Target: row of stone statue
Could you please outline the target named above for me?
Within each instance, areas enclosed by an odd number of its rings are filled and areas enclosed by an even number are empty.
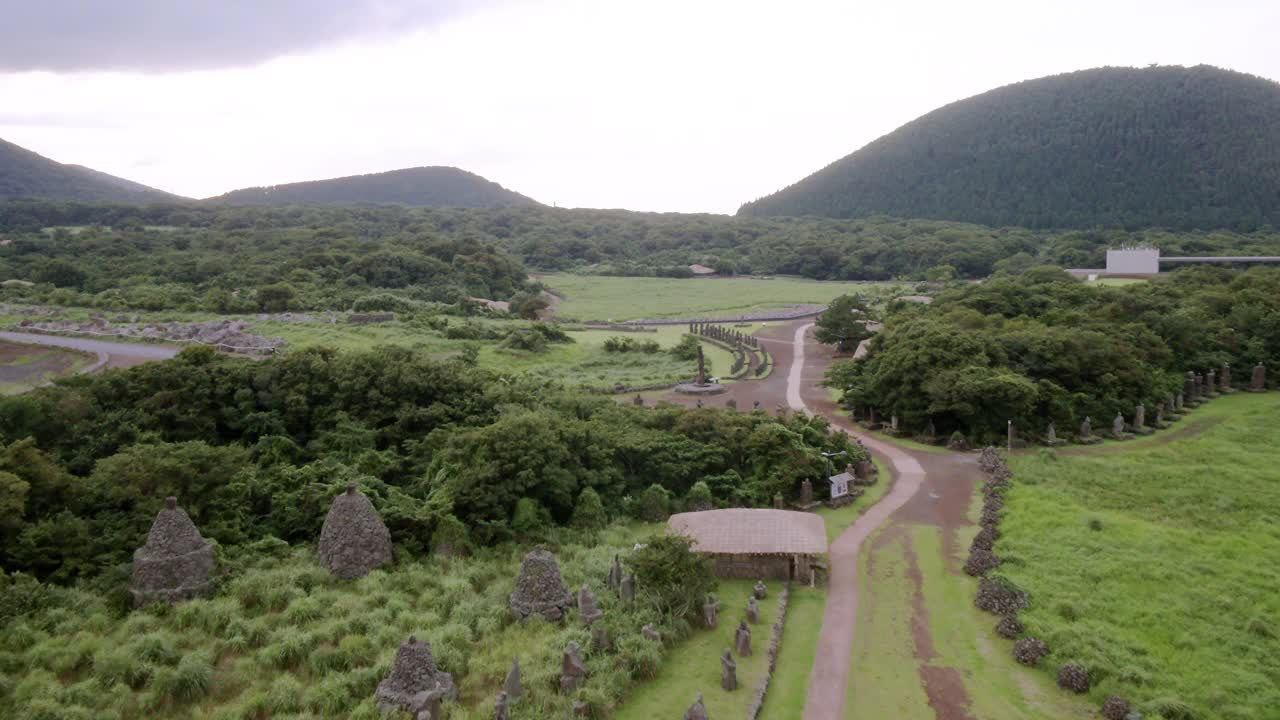
[[[758,340],[755,336],[743,333],[721,325],[695,322],[689,324],[689,333],[719,340],[726,343],[744,345],[754,348],[759,347]]]

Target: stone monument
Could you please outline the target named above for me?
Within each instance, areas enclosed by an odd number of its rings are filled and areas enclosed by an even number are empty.
[[[1169,425],[1165,420],[1165,408],[1166,406],[1164,402],[1158,402],[1156,408],[1156,415],[1154,425],[1155,429],[1163,429]]]
[[[353,579],[366,575],[375,568],[390,563],[392,559],[392,545],[389,531],[367,497],[358,492],[354,483],[348,483],[344,493],[334,499],[323,523],[318,549],[318,559],[333,575],[342,579]]]
[[[706,708],[705,707],[702,694],[699,693],[694,704],[687,709],[682,720],[709,720]]]
[[[1260,362],[1253,368],[1249,392],[1264,392],[1266,389],[1266,372],[1264,364]]]
[[[649,640],[656,642],[661,642],[661,636],[658,630],[655,629],[652,624],[647,624],[641,627],[642,636]]]
[[[759,620],[759,610],[758,603],[754,596],[749,596],[746,609],[746,619],[751,624],[758,624]]]
[[[520,666],[517,658],[513,658],[513,661],[504,681],[503,688],[503,692],[511,699],[518,699],[523,695]]]
[[[1086,445],[1100,443],[1102,439],[1092,434],[1092,429],[1091,420],[1087,415],[1080,427],[1080,433],[1076,440],[1078,443]]]
[[[1220,383],[1220,393],[1227,394],[1235,392],[1232,386],[1230,363],[1223,362],[1221,366],[1219,375]]]
[[[616,590],[620,588],[623,574],[618,555],[615,554],[614,558],[607,576],[607,586],[611,589]]]
[[[1184,377],[1183,390],[1183,405],[1195,408],[1198,404],[1196,390],[1196,381],[1194,372],[1187,371]]]
[[[1176,395],[1175,400],[1175,409],[1180,415],[1184,408],[1184,396],[1181,392]]]
[[[710,382],[706,372],[704,354],[700,343],[698,349],[698,374],[693,382],[680,384],[674,388],[675,392],[690,395],[703,396],[720,394],[727,391],[727,387],[719,384]]]
[[[859,461],[856,467],[855,483],[861,485],[871,485],[875,483],[875,474],[874,467],[871,461],[863,459]]]
[[[785,502],[783,497],[781,493],[776,493],[773,497],[773,508],[779,510],[785,509]]]
[[[1133,433],[1140,435],[1148,435],[1152,434],[1152,430],[1146,426],[1145,415],[1146,410],[1144,403],[1140,402],[1135,406],[1135,413],[1133,425]]]
[[[560,681],[560,688],[562,693],[567,694],[572,692],[578,688],[589,674],[581,657],[581,651],[579,645],[573,641],[569,641],[564,651],[562,661],[562,671]]]
[[[726,648],[720,659],[722,671],[721,676],[721,685],[724,690],[729,691],[735,691],[738,686],[736,675],[736,663],[733,659],[729,648]]]
[[[735,633],[735,648],[738,655],[742,657],[748,657],[752,655],[751,640],[751,632],[745,620],[742,620]]]
[[[583,625],[589,627],[595,622],[603,617],[603,612],[599,607],[597,602],[590,590],[588,585],[584,583],[578,594],[579,619]]]
[[[709,596],[703,606],[703,615],[704,625],[711,630],[717,627],[718,613],[718,602],[713,598]]]
[[[1056,434],[1056,427],[1054,422],[1050,421],[1047,427],[1045,444],[1050,447],[1055,447],[1063,444],[1063,441],[1059,439]]]
[[[633,405],[638,406],[642,406],[645,404],[642,396],[638,392],[633,399]]]
[[[157,602],[172,603],[210,594],[213,590],[210,578],[214,565],[214,552],[212,547],[200,534],[190,517],[178,506],[174,497],[166,497],[163,508],[158,512],[143,546],[134,552],[130,589],[134,606],[141,607]]]
[[[620,594],[622,599],[625,603],[630,604],[634,601],[635,593],[635,583],[634,576],[628,574],[624,576],[620,584]]]
[[[1205,373],[1204,390],[1206,396],[1210,398],[1216,398],[1221,396],[1218,390],[1218,385],[1216,377],[1216,373],[1212,368]]]
[[[1111,437],[1116,440],[1123,440],[1132,439],[1133,435],[1129,433],[1125,432],[1125,422],[1122,414],[1118,412],[1112,424],[1112,428]]]
[[[380,710],[385,713],[398,709],[407,711],[416,718],[422,718],[424,713],[429,720],[438,720],[441,716],[440,702],[446,699],[453,700],[457,698],[457,690],[450,674],[439,670],[428,645],[411,636],[397,650],[391,671],[378,685],[375,694],[375,700]]]
[[[564,584],[558,563],[554,555],[545,549],[539,548],[528,553],[523,560],[516,581],[515,589],[510,597],[510,606],[514,614],[521,619],[536,615],[553,622],[562,621],[568,607],[573,604],[573,597]]]
[[[510,720],[508,693],[504,691],[500,691],[495,702],[494,713],[494,720]]]
[[[767,589],[762,580],[758,580],[753,589],[753,595],[758,600],[764,600],[767,596]]]

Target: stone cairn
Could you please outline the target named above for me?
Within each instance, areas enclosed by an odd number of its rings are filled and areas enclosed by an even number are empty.
[[[702,693],[699,693],[694,703],[684,712],[683,720],[709,720],[707,711],[704,704]]]
[[[568,609],[573,603],[573,597],[564,584],[557,560],[553,554],[545,549],[539,548],[530,552],[523,559],[509,603],[512,611],[518,618],[523,619],[536,615],[552,622],[562,621]]]
[[[746,620],[742,620],[735,632],[735,648],[738,655],[742,657],[748,657],[752,655],[751,638],[751,632]]]
[[[598,620],[603,617],[603,612],[599,607],[597,602],[588,585],[584,583],[578,594],[579,619],[584,626],[589,627]]]
[[[758,580],[753,589],[754,598],[761,601],[767,597],[767,589],[762,580]]]
[[[571,640],[566,646],[562,660],[562,670],[560,680],[560,688],[562,693],[567,694],[577,689],[587,677],[589,673],[581,657],[581,651],[579,645]]]
[[[513,700],[519,699],[523,695],[521,675],[521,670],[517,658],[513,658],[513,661],[504,681],[503,687],[503,691],[507,697]]]
[[[1104,703],[1101,709],[1101,715],[1108,720],[1126,720],[1131,712],[1131,708],[1129,703],[1121,697],[1113,695],[1109,697]]]
[[[751,624],[759,624],[759,606],[754,596],[749,596],[746,609],[746,620]]]
[[[439,670],[427,643],[419,641],[411,635],[397,650],[391,671],[378,685],[375,694],[375,700],[380,710],[385,713],[398,709],[407,711],[418,720],[439,720],[442,716],[440,703],[444,700],[457,700],[457,690],[450,674]]]
[[[1013,650],[1013,654],[1016,661],[1023,665],[1030,667],[1036,666],[1043,657],[1049,653],[1049,649],[1043,641],[1033,638],[1024,638],[1016,641]]]
[[[1260,362],[1252,369],[1251,381],[1249,391],[1252,392],[1264,392],[1266,388],[1266,370],[1264,364]]]
[[[721,668],[721,685],[724,690],[729,691],[733,691],[737,689],[738,685],[736,674],[736,662],[733,660],[730,649],[726,648],[720,658]]]
[[[348,483],[343,494],[335,498],[325,519],[321,532],[318,550],[319,561],[335,576],[347,580],[365,576],[373,569],[392,562],[392,545],[389,531],[367,497],[357,491],[355,484]]]
[[[713,629],[717,627],[718,613],[719,604],[713,597],[708,596],[702,607],[704,625],[709,629]]]
[[[202,537],[190,517],[177,504],[175,497],[166,497],[163,507],[157,514],[144,545],[134,552],[130,590],[135,608],[157,603],[172,603],[210,594],[213,588],[210,578],[214,565],[213,547]]]
[[[1087,693],[1090,688],[1090,679],[1086,670],[1078,664],[1072,663],[1066,663],[1058,670],[1057,683],[1060,688],[1079,694]]]

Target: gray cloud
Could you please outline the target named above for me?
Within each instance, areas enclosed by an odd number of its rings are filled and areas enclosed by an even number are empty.
[[[498,0],[206,0],[0,0],[0,72],[44,71],[63,72],[106,70],[156,72],[248,66],[279,56],[360,38],[409,32],[432,26],[482,5],[497,4]]]

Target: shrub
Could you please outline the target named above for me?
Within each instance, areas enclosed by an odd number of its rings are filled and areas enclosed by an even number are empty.
[[[164,668],[157,672],[152,683],[153,691],[159,696],[177,703],[188,703],[199,699],[207,694],[212,681],[213,668],[210,656],[202,651],[183,656],[175,668]]]
[[[593,488],[588,487],[581,492],[574,510],[572,521],[574,527],[585,530],[599,530],[605,527],[608,521],[603,504],[599,495]]]
[[[639,519],[651,522],[661,522],[666,520],[670,513],[670,493],[663,487],[656,483],[650,485],[636,500],[634,507],[635,516]]]
[[[1093,517],[1089,519],[1087,524],[1090,530],[1095,531],[1101,531],[1103,528],[1103,524],[1100,518]]]
[[[171,635],[163,631],[156,631],[135,638],[126,645],[126,649],[136,661],[170,665],[176,663],[180,657],[175,641]]]
[[[552,519],[548,510],[535,499],[525,497],[519,499],[516,504],[511,523],[512,530],[520,537],[527,540],[534,540],[541,539],[552,524]]]
[[[690,489],[686,495],[684,504],[686,511],[698,511],[709,510],[714,507],[713,499],[711,491],[707,483],[703,480],[698,480]]]
[[[711,571],[711,559],[692,552],[692,539],[676,535],[659,535],[650,539],[644,547],[632,553],[625,562],[632,570],[641,594],[661,614],[682,619],[701,607],[702,600],[718,585]]]
[[[147,683],[154,671],[154,666],[148,662],[138,660],[127,648],[113,647],[99,651],[93,658],[93,677],[105,688],[120,682],[134,689],[139,689]]]

